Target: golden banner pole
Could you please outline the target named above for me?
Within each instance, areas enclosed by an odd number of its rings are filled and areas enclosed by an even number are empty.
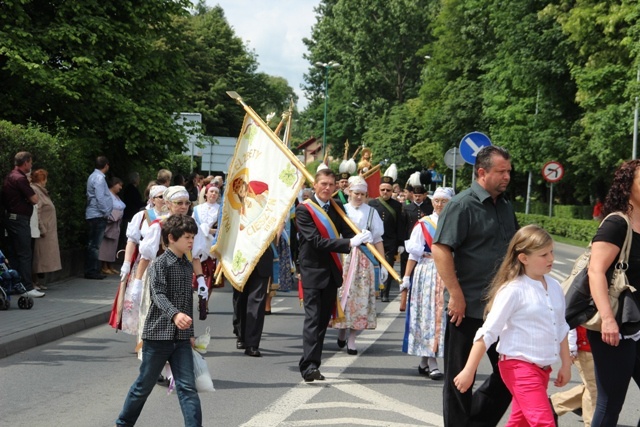
[[[363,175],[363,178],[366,179],[370,177],[372,175],[377,172],[381,169],[381,164],[377,164],[369,170]]]
[[[270,128],[252,108],[246,104],[238,93],[234,91],[227,91],[228,95],[242,106],[246,112],[265,133],[272,141],[285,155],[292,163],[305,177],[309,182],[314,182],[315,178],[305,167],[303,163],[290,151]],[[380,253],[377,250],[373,244],[367,242],[366,246],[380,263],[394,279],[400,282],[402,281],[399,275]],[[360,233],[360,231],[344,212],[331,197],[330,202],[347,225],[352,229],[355,234]]]

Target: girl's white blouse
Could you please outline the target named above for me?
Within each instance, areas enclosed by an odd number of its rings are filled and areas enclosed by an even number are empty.
[[[565,298],[561,287],[555,279],[548,275],[543,275],[548,286],[546,291],[542,283],[525,275],[521,275],[501,288],[495,297],[492,308],[483,325],[476,333],[474,342],[482,338],[487,348],[500,338],[496,349],[500,354],[516,358],[520,358],[533,363],[544,366],[553,364],[559,360],[560,344],[569,332],[569,327],[565,320]]]

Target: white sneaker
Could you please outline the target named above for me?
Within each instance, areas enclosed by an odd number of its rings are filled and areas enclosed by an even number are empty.
[[[45,293],[37,290],[36,289],[32,289],[25,294],[33,298],[40,298],[45,296]]]

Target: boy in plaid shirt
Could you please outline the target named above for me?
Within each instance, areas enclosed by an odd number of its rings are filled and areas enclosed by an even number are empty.
[[[185,215],[173,215],[162,224],[162,240],[168,249],[154,261],[149,268],[149,278],[151,293],[151,304],[143,331],[142,363],[140,367],[140,374],[130,389],[121,412],[116,422],[116,426],[134,426],[147,399],[156,383],[157,378],[168,360],[175,380],[177,393],[184,419],[185,427],[201,427],[202,423],[201,407],[195,384],[192,350],[194,340],[193,315],[192,265],[187,256],[193,246],[194,237],[197,232],[197,226],[193,218]]]

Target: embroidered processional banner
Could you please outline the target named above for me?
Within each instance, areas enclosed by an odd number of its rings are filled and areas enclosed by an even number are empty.
[[[220,225],[217,238],[212,249],[220,261],[225,276],[235,288],[241,291],[253,269],[264,252],[271,243],[280,227],[289,217],[289,212],[304,182],[304,177],[282,151],[252,119],[246,115],[228,172]]]

